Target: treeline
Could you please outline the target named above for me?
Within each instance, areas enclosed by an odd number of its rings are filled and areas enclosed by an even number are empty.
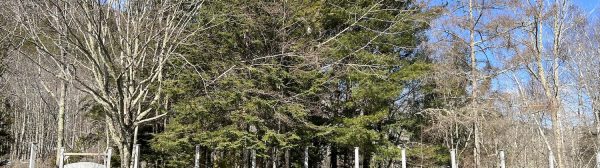
[[[16,165],[28,158],[29,143],[38,143],[41,166],[52,167],[58,162],[57,151],[61,148],[74,152],[98,152],[110,147],[115,148],[114,166],[130,168],[133,144],[142,144],[141,159],[145,167],[193,167],[196,145],[201,146],[201,167],[302,167],[307,153],[310,167],[349,167],[353,165],[354,149],[359,147],[362,167],[399,167],[400,148],[407,148],[408,167],[437,167],[450,165],[449,149],[457,149],[460,167],[496,167],[499,151],[504,150],[508,167],[546,167],[553,162],[558,167],[595,167],[595,153],[600,143],[597,87],[600,61],[598,57],[600,41],[595,17],[581,10],[569,0],[479,1],[470,0],[446,2],[357,0],[353,1],[241,1],[231,0],[209,1],[187,0],[148,1],[128,0],[82,1],[74,0],[52,1],[23,0],[0,2],[1,107],[0,111],[0,159],[9,159]],[[68,161],[94,161],[99,158],[73,158]]]
[[[6,3],[6,20],[15,25],[6,27],[12,69],[7,78],[13,80],[7,94],[13,98],[6,101],[12,108],[5,111],[13,115],[11,160],[25,159],[29,142],[41,143],[40,155],[54,157],[52,152],[61,147],[74,151],[99,151],[108,146],[115,147],[120,157],[115,161],[128,168],[132,144],[143,143],[143,157],[155,166],[178,167],[190,166],[195,145],[201,145],[210,156],[210,164],[230,167],[248,164],[258,158],[258,166],[285,165],[300,165],[305,147],[311,151],[311,165],[349,165],[352,148],[360,146],[365,165],[388,165],[399,156],[399,146],[410,145],[411,149],[425,151],[427,156],[418,158],[428,165],[445,164],[446,149],[433,141],[415,143],[426,119],[414,113],[433,105],[426,101],[433,92],[423,88],[427,83],[422,80],[432,69],[431,61],[423,51],[422,44],[427,38],[424,32],[438,14],[417,3],[406,1],[380,2],[376,1],[252,2],[224,1],[170,1],[145,3],[136,1],[79,2],[75,1],[53,2],[27,1],[23,3]],[[36,108],[37,112],[19,113]]]

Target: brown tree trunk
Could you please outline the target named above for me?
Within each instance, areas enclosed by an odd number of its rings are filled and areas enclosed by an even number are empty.
[[[480,145],[479,120],[478,97],[478,75],[477,62],[475,48],[475,19],[473,15],[473,11],[474,7],[473,0],[469,0],[469,24],[470,22],[469,29],[469,50],[471,73],[471,84],[472,88],[471,107],[473,111],[474,121],[473,125],[474,139],[474,156],[475,168],[481,167],[480,162]]]
[[[56,161],[57,166],[60,162],[61,157],[60,156],[60,151],[63,147],[64,143],[64,130],[65,122],[64,124],[66,106],[67,82],[64,80],[60,80],[61,84],[60,85],[61,89],[60,90],[59,97],[54,99],[58,100],[59,112],[58,110],[57,124],[58,124],[57,128],[57,132]],[[65,41],[66,37],[62,36],[59,37],[61,51],[60,55],[61,53],[63,63],[66,63],[67,51],[67,45]],[[60,73],[66,78],[67,76],[66,71],[68,71],[66,65],[61,65],[61,69],[66,72]]]
[[[284,168],[289,168],[290,166],[290,153],[289,149],[286,149],[285,154],[285,163]]]
[[[544,90],[545,95],[549,104],[549,110],[551,115],[553,136],[554,142],[555,152],[550,151],[556,155],[555,159],[557,163],[557,168],[564,168],[563,159],[563,151],[564,149],[562,141],[562,133],[560,125],[560,118],[559,114],[561,101],[559,91],[560,84],[558,76],[558,56],[556,54],[553,61],[553,68],[554,86],[551,86],[549,81],[547,80],[543,62],[543,17],[544,1],[540,0],[537,0],[538,10],[535,17],[536,42],[536,51],[535,58],[537,69],[537,75],[542,86]],[[553,45],[553,53],[558,54],[558,50],[559,44],[556,38]],[[560,30],[554,30],[555,36],[560,35]],[[557,29],[555,19],[555,24],[554,29]]]
[[[337,149],[335,147],[331,147],[330,163],[331,167],[332,168],[337,168],[338,164],[338,156]]]
[[[132,127],[114,124],[117,122],[121,122],[120,121],[113,119],[109,116],[107,116],[106,119],[110,132],[111,137],[117,146],[118,150],[119,148],[119,153],[121,161],[121,168],[130,168],[131,164],[131,159],[132,155],[131,154],[133,142],[133,129],[127,129]]]
[[[132,147],[130,146],[132,141],[130,137],[124,136],[122,141],[119,141],[118,145],[121,162],[121,168],[130,168],[132,159],[131,161],[132,152],[131,154]]]

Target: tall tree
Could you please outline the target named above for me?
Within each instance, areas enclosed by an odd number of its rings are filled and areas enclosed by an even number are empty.
[[[43,70],[54,75],[57,79],[73,83],[74,87],[86,93],[103,107],[112,138],[119,150],[122,168],[130,167],[131,149],[135,141],[137,127],[143,123],[157,119],[167,114],[163,109],[164,98],[162,91],[163,72],[165,65],[172,56],[175,49],[186,36],[183,32],[193,17],[202,4],[196,1],[127,1],[109,0],[107,1],[24,1],[14,5],[12,12],[23,30],[21,36],[31,47],[23,46],[23,52],[30,51],[36,51],[41,57],[40,61],[52,62],[61,68],[62,75],[56,73],[49,67],[35,59],[31,59]],[[64,45],[73,46],[68,48]]]
[[[568,41],[570,45],[565,46],[566,50],[564,54],[570,56],[566,62],[566,66],[568,67],[571,74],[576,80],[578,85],[583,91],[582,96],[590,97],[587,101],[593,114],[594,121],[593,132],[600,132],[600,87],[596,86],[600,81],[600,63],[598,57],[600,53],[598,49],[600,45],[600,31],[598,27],[600,23],[596,20],[587,18],[585,13],[577,12],[574,16],[574,26],[569,30],[565,32],[565,37],[564,41]],[[596,156],[600,154],[596,152],[600,146],[600,134],[595,133],[594,141]],[[597,157],[596,164],[598,167],[600,162]],[[582,105],[587,106],[587,103],[582,103]]]
[[[551,155],[555,155],[558,168],[566,167],[564,157],[564,148],[561,121],[561,110],[562,106],[561,91],[561,77],[559,76],[561,71],[560,63],[561,57],[564,53],[562,45],[564,44],[563,39],[563,34],[568,27],[566,18],[567,14],[567,10],[570,6],[569,0],[561,0],[553,1],[551,6],[546,7],[544,1],[540,0],[536,0],[534,11],[532,28],[531,32],[531,36],[533,40],[530,45],[534,56],[535,71],[530,71],[532,76],[539,82],[543,89],[546,100],[548,104],[548,110],[551,116],[553,136],[554,148],[555,153],[550,151]],[[551,49],[551,53],[545,54],[544,49],[545,38],[544,37],[544,30],[552,30],[552,36],[550,36],[552,42]],[[552,61],[549,66],[552,71],[547,72],[544,58],[548,55]],[[550,27],[546,27],[544,23],[548,20],[549,17],[551,23]]]
[[[507,14],[510,2],[501,0],[493,1],[464,0],[452,2],[447,5],[444,15],[438,19],[434,27],[431,31],[436,40],[431,42],[434,47],[432,57],[436,57],[440,64],[445,66],[438,66],[439,72],[436,79],[443,80],[440,89],[448,86],[450,90],[455,87],[464,87],[460,90],[470,93],[466,95],[447,94],[451,97],[458,96],[466,101],[466,106],[461,105],[460,101],[446,109],[458,113],[467,113],[453,116],[454,117],[444,116],[449,114],[442,113],[434,114],[444,118],[460,120],[462,127],[469,127],[471,135],[465,137],[473,142],[468,142],[459,139],[460,135],[456,132],[452,140],[452,148],[464,146],[456,143],[461,142],[472,144],[472,148],[473,167],[487,167],[481,163],[482,155],[482,140],[485,131],[479,128],[484,126],[481,122],[482,118],[493,115],[491,109],[485,105],[490,103],[493,95],[490,85],[491,81],[496,79],[499,75],[513,68],[501,62],[501,61],[511,56],[500,54],[507,46],[502,38],[513,33],[521,27],[514,19],[510,19],[511,15]],[[447,80],[460,82],[465,79],[468,83],[452,85]],[[446,47],[440,50],[440,46]]]
[[[356,147],[360,148],[364,166],[387,163],[397,157],[399,153],[398,146],[410,142],[411,138],[417,138],[418,132],[410,132],[410,115],[401,113],[413,111],[408,109],[418,108],[418,104],[403,104],[399,107],[394,104],[406,101],[419,101],[419,99],[408,95],[412,95],[422,87],[421,80],[431,69],[428,59],[418,51],[420,45],[425,39],[422,33],[434,15],[429,11],[425,12],[419,5],[409,1],[405,2],[373,1],[360,1],[349,3],[338,1],[332,1],[323,8],[324,13],[331,13],[323,18],[324,30],[335,32],[320,44],[328,48],[323,51],[323,64],[330,76],[329,81],[324,84],[325,90],[321,93],[326,103],[324,107],[325,113],[321,116],[326,122],[318,124],[325,127],[322,133],[326,143],[330,143],[344,155],[343,151]]]

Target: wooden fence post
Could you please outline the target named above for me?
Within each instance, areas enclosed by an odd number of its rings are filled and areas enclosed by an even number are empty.
[[[106,155],[106,161],[105,159],[106,164],[106,168],[111,168],[111,164],[112,152],[112,148],[109,147],[107,150]]]
[[[59,163],[59,168],[64,168],[64,163],[65,157],[64,152],[65,154],[65,148],[63,147],[58,150],[60,150],[60,154],[59,158],[60,156],[59,160],[60,158]]]
[[[505,155],[504,150],[500,150],[499,152],[500,162],[500,168],[506,168],[505,161]]]
[[[401,167],[403,168],[407,168],[406,153],[406,149],[403,147],[401,150],[401,155],[402,161],[401,165],[402,163]]]
[[[549,152],[549,168],[554,168],[554,157],[553,152]]]
[[[32,143],[31,146],[30,151],[29,164],[29,168],[35,168],[36,158],[36,149],[37,151],[36,143]]]
[[[139,150],[140,152],[139,146],[140,146],[139,144],[135,144],[134,147],[133,152],[134,150],[134,154],[133,163],[134,161],[133,166],[133,168],[138,168],[139,164],[139,157],[140,153]]]
[[[361,167],[359,166],[360,162],[359,155],[359,147],[355,147],[354,151],[355,165],[354,167],[357,168]]]
[[[450,153],[451,157],[451,168],[458,168],[456,160],[456,149],[451,149]]]

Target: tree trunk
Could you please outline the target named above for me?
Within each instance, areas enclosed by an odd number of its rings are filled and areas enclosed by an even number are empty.
[[[562,100],[560,94],[560,86],[561,86],[559,74],[559,62],[560,52],[561,38],[563,30],[563,22],[562,18],[565,11],[565,5],[566,1],[557,2],[558,9],[555,14],[553,29],[554,34],[553,39],[554,42],[553,47],[553,60],[552,64],[553,68],[552,70],[553,72],[554,84],[553,82],[554,89],[554,93],[552,101],[552,109],[553,130],[555,137],[556,148],[557,154],[557,163],[559,168],[562,168],[566,166],[563,162],[562,156],[564,151],[564,147],[562,138],[561,119],[560,114],[561,104]]]
[[[284,168],[289,168],[290,166],[290,153],[289,149],[286,149],[285,154],[285,163]]]
[[[562,161],[562,157],[564,149],[562,141],[562,133],[560,125],[559,109],[555,106],[556,107],[552,107],[551,114],[552,126],[554,137],[554,141],[556,148],[556,157],[557,167],[560,168],[564,168],[564,164]]]
[[[557,168],[564,168],[562,154],[563,156],[562,132],[560,126],[560,119],[559,114],[561,99],[560,101],[559,86],[560,82],[558,76],[558,57],[556,54],[553,60],[553,64],[554,86],[551,87],[549,82],[546,77],[546,74],[543,63],[543,11],[544,7],[543,5],[544,1],[540,0],[537,0],[538,10],[536,14],[536,23],[535,27],[536,33],[536,53],[535,58],[537,69],[537,75],[542,86],[546,97],[549,102],[549,110],[551,115],[554,144],[556,152],[551,152],[556,154]],[[555,38],[553,49],[554,54],[558,53],[558,44]],[[560,30],[554,30],[556,35],[556,31]],[[556,25],[554,28],[556,29]],[[555,92],[553,95],[553,91]]]
[[[130,168],[131,162],[132,153],[131,152],[133,144],[133,130],[127,128],[131,128],[131,127],[120,125],[122,126],[116,127],[115,121],[116,122],[121,122],[111,119],[110,116],[106,116],[106,121],[108,124],[111,136],[114,142],[116,142],[117,147],[119,150],[120,157],[121,161],[121,168]]]
[[[325,155],[324,155],[322,160],[322,164],[321,168],[328,168],[332,167],[331,164],[331,157],[330,159],[331,153],[331,145],[326,145],[325,150]]]
[[[62,81],[59,102],[59,108],[57,120],[57,133],[56,162],[57,166],[60,161],[60,150],[63,146],[64,142],[64,129],[65,107],[65,101],[67,86],[66,82]]]
[[[364,153],[362,157],[363,162],[362,163],[362,167],[365,168],[369,168],[371,163],[371,157],[372,159],[371,155],[365,152],[362,153]]]
[[[243,156],[242,163],[243,163],[242,166],[244,168],[248,168],[249,163],[248,165],[249,160],[248,157],[249,154],[248,149],[244,148],[243,150],[242,148],[242,156],[243,154],[242,158]]]
[[[212,166],[212,149],[209,148],[208,147],[206,151],[205,149],[205,164],[207,168],[211,168]]]
[[[61,87],[59,96],[58,100],[58,104],[59,108],[57,120],[57,133],[56,160],[56,164],[58,165],[60,161],[60,148],[61,150],[64,144],[64,123],[66,106],[67,82],[63,80],[60,80],[61,84],[60,85]],[[64,62],[66,59],[66,47],[62,40],[65,38],[61,36],[60,41],[61,39],[61,49],[62,61]],[[66,69],[65,65],[62,65],[61,69],[66,70]],[[66,77],[66,74],[62,73],[64,74],[62,75]]]
[[[120,155],[121,163],[121,168],[130,168],[131,162],[131,150],[129,146],[128,147],[128,143],[124,142],[119,142],[118,145]]]
[[[474,139],[474,156],[475,168],[481,167],[480,162],[480,142],[479,135],[480,137],[479,128],[479,119],[478,100],[477,102],[478,96],[478,75],[477,62],[475,48],[475,19],[473,15],[474,10],[473,0],[469,0],[469,24],[470,22],[469,29],[469,44],[471,75],[471,84],[472,88],[471,107],[473,111],[474,121],[473,125]]]
[[[338,155],[337,150],[334,146],[333,148],[332,146],[330,158],[330,162],[331,168],[337,168],[338,164],[337,159],[338,161]]]
[[[278,160],[278,151],[277,147],[273,147],[272,160],[272,166],[273,168],[277,168]]]

